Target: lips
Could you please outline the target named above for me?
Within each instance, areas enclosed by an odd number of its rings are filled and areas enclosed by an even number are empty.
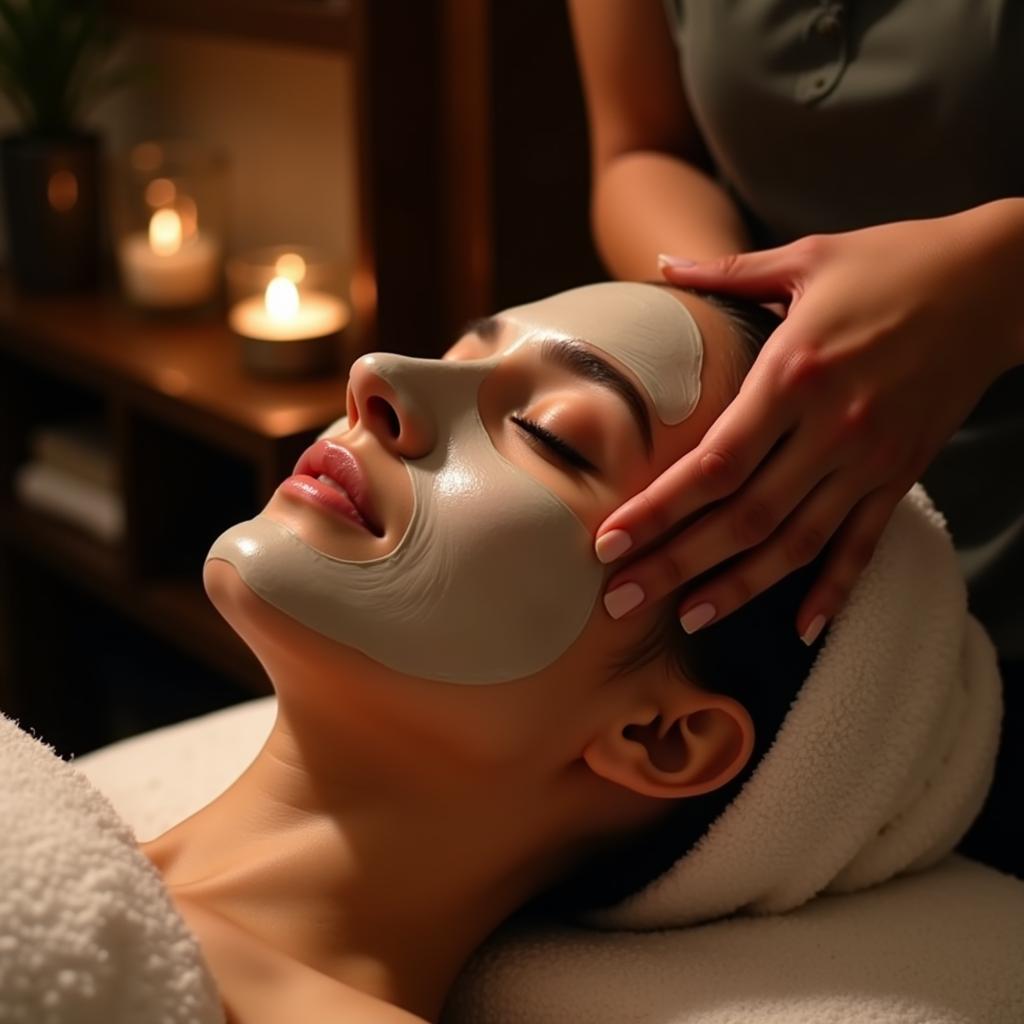
[[[293,477],[305,477],[304,488],[311,497],[320,498],[325,505],[333,507],[340,498],[340,511],[349,514],[354,513],[360,524],[378,537],[384,534],[374,508],[366,475],[356,456],[346,448],[327,439],[322,439],[310,447],[300,458],[295,467]]]

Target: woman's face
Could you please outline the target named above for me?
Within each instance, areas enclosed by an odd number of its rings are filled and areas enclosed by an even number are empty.
[[[724,314],[693,296],[650,285],[610,283],[562,293],[477,324],[439,361],[377,355],[360,359],[351,371],[347,416],[309,450],[257,519],[232,529],[216,542],[210,558],[228,560],[257,594],[308,627],[403,673],[437,681],[474,684],[503,682],[535,675],[553,665],[582,638],[595,616],[610,624],[598,599],[607,573],[592,554],[592,533],[608,513],[696,443],[734,391],[734,341]]]

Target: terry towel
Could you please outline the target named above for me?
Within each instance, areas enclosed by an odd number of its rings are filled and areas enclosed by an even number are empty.
[[[461,976],[448,1002],[441,1024],[966,1024],[1020,1024],[1024,1019],[1024,883],[962,857],[952,856],[938,866],[853,894],[820,897],[781,915],[740,915],[708,924],[640,933],[612,932],[565,926],[506,927],[487,942]]]
[[[0,1022],[23,1024],[223,1024],[224,1018],[214,984],[195,939],[171,901],[158,872],[137,848],[132,831],[101,792],[49,747],[19,728],[15,722],[0,714]]]
[[[1001,686],[994,645],[967,607],[966,589],[943,518],[918,484],[897,506],[871,560],[833,624],[773,744],[744,787],[699,842],[668,871],[619,905],[586,916],[593,926],[639,929],[677,926],[709,920],[736,912],[782,912],[799,906],[821,892],[851,892],[934,864],[951,852],[979,812],[992,780],[1002,711]]]

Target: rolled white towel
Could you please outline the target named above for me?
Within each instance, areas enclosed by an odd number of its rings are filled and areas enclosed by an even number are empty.
[[[851,892],[932,865],[950,853],[980,810],[992,780],[1002,711],[1001,688],[995,649],[980,624],[968,613],[966,590],[944,520],[919,484],[899,503],[869,563],[831,629],[773,744],[743,788],[697,844],[660,877],[615,906],[586,914],[585,922],[598,927],[641,929],[695,924],[736,912],[778,912],[796,908],[821,892]]]

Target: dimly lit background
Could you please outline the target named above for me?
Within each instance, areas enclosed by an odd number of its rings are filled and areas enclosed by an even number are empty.
[[[390,0],[122,0],[108,7],[121,34],[110,59],[139,69],[67,131],[69,144],[89,132],[99,138],[95,170],[82,169],[53,138],[30,132],[17,103],[5,103],[0,298],[0,708],[68,755],[271,691],[260,667],[218,618],[200,588],[202,557],[221,529],[256,512],[313,437],[343,409],[346,364],[372,348],[438,355],[468,318],[603,276],[588,236],[586,131],[564,5],[546,0],[439,0],[412,4]],[[130,231],[116,212],[126,190],[124,168],[140,144],[185,140],[224,161],[222,197],[198,202],[198,232],[216,222],[221,244],[214,292],[181,308],[163,308],[161,238],[140,222],[141,263],[124,265]],[[264,317],[258,252],[268,246],[318,254],[333,273],[330,300],[353,317],[301,371],[306,346],[251,338],[233,317],[242,299],[228,279],[227,263],[238,260]],[[173,207],[172,259],[196,221],[187,168],[172,201],[147,191],[152,211]],[[91,280],[52,279],[84,252],[93,265]],[[87,214],[99,227],[94,250],[67,226]],[[265,366],[265,352],[288,353],[289,366]],[[97,175],[97,209],[88,211],[90,173]],[[309,277],[295,285],[303,303],[311,290]]]

